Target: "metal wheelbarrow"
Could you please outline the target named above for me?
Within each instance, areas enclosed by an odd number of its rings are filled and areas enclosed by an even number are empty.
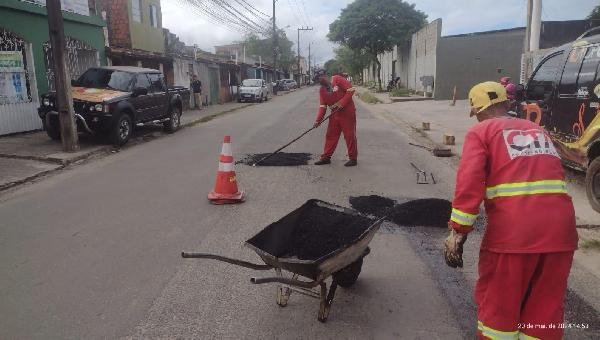
[[[323,323],[327,320],[332,302],[338,285],[342,287],[349,287],[355,283],[361,271],[363,259],[370,251],[368,246],[384,219],[377,220],[360,214],[353,210],[313,199],[277,221],[269,225],[253,237],[246,241],[245,245],[255,251],[265,264],[257,264],[208,253],[182,253],[183,258],[193,258],[212,259],[256,270],[275,270],[276,276],[271,277],[251,278],[252,284],[279,283],[276,301],[279,306],[286,307],[292,291],[321,300],[317,319]],[[328,288],[325,280],[332,275],[332,282]],[[292,277],[284,277],[283,272],[290,272]],[[300,276],[309,280],[300,280]]]

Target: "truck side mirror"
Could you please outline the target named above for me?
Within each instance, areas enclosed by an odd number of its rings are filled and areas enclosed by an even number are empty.
[[[525,88],[523,84],[518,84],[516,87],[516,100],[520,102],[525,100]]]
[[[148,93],[148,89],[141,87],[137,87],[132,90],[132,96],[137,97],[137,96],[146,95]]]
[[[533,99],[538,100],[544,100],[545,98],[545,90],[543,85],[537,85],[533,88],[532,93],[532,95]]]

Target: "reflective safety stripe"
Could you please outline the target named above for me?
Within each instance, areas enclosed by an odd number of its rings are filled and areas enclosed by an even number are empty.
[[[522,332],[520,332],[519,335],[519,340],[540,340],[539,338],[533,337],[526,334]]]
[[[328,106],[326,105],[321,105],[318,107],[322,108],[326,108]]]
[[[493,340],[519,340],[519,331],[504,331],[496,330],[492,328],[486,326],[480,321],[478,321],[478,328],[483,334],[485,336]]]
[[[352,88],[347,89],[347,92],[355,92],[356,89],[354,87],[350,87]]]
[[[232,151],[231,144],[229,143],[224,143],[223,142],[222,147],[221,155],[230,156],[232,156]]]
[[[230,172],[234,171],[234,163],[225,163],[219,162],[219,171],[222,172]]]
[[[489,199],[493,199],[499,197],[503,197],[525,195],[560,193],[567,193],[566,184],[563,180],[543,180],[542,181],[524,182],[500,184],[493,187],[488,187],[486,190],[486,197]]]
[[[469,226],[473,225],[478,215],[471,214],[467,213],[455,208],[453,208],[450,220],[459,224]]]

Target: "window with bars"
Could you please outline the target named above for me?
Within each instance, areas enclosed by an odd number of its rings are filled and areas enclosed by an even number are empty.
[[[132,20],[136,22],[142,22],[142,0],[131,0],[131,4]]]
[[[158,23],[157,6],[155,5],[151,5],[149,6],[150,14],[150,21],[151,27],[157,28],[158,27]]]

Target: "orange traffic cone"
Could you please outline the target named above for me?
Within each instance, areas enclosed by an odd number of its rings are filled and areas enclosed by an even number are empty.
[[[244,201],[245,192],[238,190],[236,175],[234,168],[234,159],[232,153],[230,136],[225,136],[219,161],[219,167],[216,178],[215,189],[208,194],[208,198],[212,204],[225,204],[240,203]]]

